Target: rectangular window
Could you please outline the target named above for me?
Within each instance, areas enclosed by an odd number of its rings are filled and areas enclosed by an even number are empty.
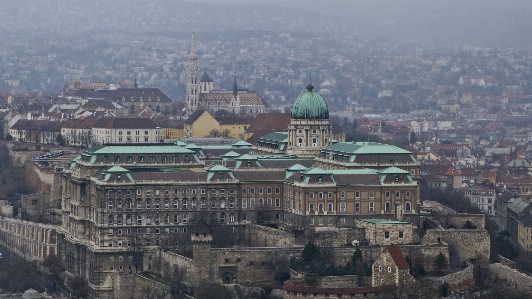
[[[340,205],[340,212],[346,212],[346,204],[345,202],[341,202]]]
[[[254,208],[255,206],[255,198],[251,198],[250,201],[250,208]]]
[[[387,231],[385,231],[384,237],[387,238],[389,238],[389,232]]]
[[[275,201],[275,205],[276,207],[280,207],[280,198],[276,198]]]
[[[359,212],[360,210],[360,202],[356,202],[355,205],[355,211]]]
[[[277,194],[281,193],[280,192],[280,188],[278,187],[276,187],[275,192]]]
[[[385,197],[388,198],[390,197],[390,192],[388,191],[385,192]]]
[[[357,191],[355,193],[355,198],[360,198],[360,193],[361,192]]]
[[[399,238],[404,238],[404,232],[403,231],[399,231]]]
[[[410,191],[406,191],[406,197],[409,198],[410,198],[411,194]]]
[[[255,188],[250,188],[250,194],[255,194]]]
[[[149,228],[146,228],[146,234],[151,234],[151,228],[147,227]]]
[[[247,199],[243,198],[245,199],[242,199],[242,208],[247,208]]]
[[[341,198],[345,198],[346,193],[343,191],[341,193]]]
[[[369,194],[369,198],[374,198],[375,196],[375,192],[374,191],[370,191]]]
[[[247,188],[243,188],[242,190],[242,194],[247,194]]]
[[[261,186],[259,189],[259,194],[263,194],[263,189]]]
[[[113,235],[113,229],[112,228],[108,230],[108,234],[111,235]]]
[[[333,197],[333,193],[332,192],[328,192],[328,198],[332,198]]]
[[[374,211],[374,202],[370,202],[369,205],[369,211],[372,212]]]

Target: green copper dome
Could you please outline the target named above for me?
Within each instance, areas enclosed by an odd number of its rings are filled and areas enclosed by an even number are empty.
[[[307,91],[298,96],[294,102],[292,107],[291,114],[291,119],[329,119],[329,113],[327,105],[324,99],[317,93],[313,91],[314,87],[310,83],[307,87]]]

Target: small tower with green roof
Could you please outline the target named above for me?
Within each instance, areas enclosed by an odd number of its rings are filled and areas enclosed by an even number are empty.
[[[309,84],[306,91],[297,97],[292,105],[291,116],[291,121],[288,130],[288,146],[287,153],[302,156],[318,156],[322,148],[332,144],[332,126],[329,120],[329,113],[327,104],[323,97],[314,91],[314,86]]]

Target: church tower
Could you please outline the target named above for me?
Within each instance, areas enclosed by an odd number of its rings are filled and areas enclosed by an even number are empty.
[[[314,86],[309,83],[307,90],[297,97],[293,104],[291,112],[291,121],[288,130],[288,144],[287,153],[302,156],[318,156],[322,148],[332,144],[332,126],[329,120],[329,113],[327,104],[323,98],[318,93],[314,92]]]
[[[188,115],[192,114],[198,107],[199,101],[199,63],[197,55],[195,46],[194,33],[192,35],[191,48],[187,65],[186,69],[187,73],[187,107],[187,111]]]
[[[232,99],[229,104],[228,110],[238,114],[240,113],[240,96],[238,91],[238,87],[236,79],[236,74],[235,76],[233,88],[233,95]]]

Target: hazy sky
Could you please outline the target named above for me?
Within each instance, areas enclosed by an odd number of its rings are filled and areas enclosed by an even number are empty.
[[[0,0],[0,32],[21,26],[51,34],[59,34],[66,30],[73,29],[77,32],[116,30],[143,30],[142,24],[151,33],[162,32],[219,31],[223,30],[280,31],[289,30],[351,35],[364,37],[389,39],[395,42],[401,42],[455,46],[531,46],[532,12],[532,0],[306,0],[151,0],[92,0],[88,1],[64,0],[24,1]],[[101,26],[112,23],[115,27]]]

